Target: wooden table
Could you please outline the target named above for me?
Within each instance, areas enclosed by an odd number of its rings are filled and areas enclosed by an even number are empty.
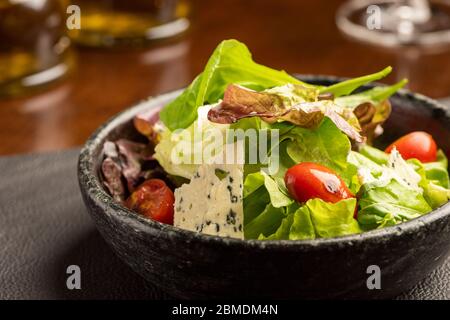
[[[200,1],[196,2],[196,11],[191,32],[179,40],[142,50],[111,51],[78,49],[78,66],[75,72],[66,80],[44,92],[30,96],[0,101],[0,155],[55,150],[81,145],[95,128],[114,114],[147,97],[185,86],[200,72],[213,49],[222,39],[235,38],[247,44],[258,62],[294,73],[317,74],[329,74],[343,76],[355,76],[376,71],[391,64],[396,70],[386,81],[391,82],[404,76],[410,77],[410,89],[435,97],[450,96],[450,51],[427,53],[413,49],[392,51],[382,50],[345,39],[337,30],[334,20],[336,9],[342,1],[334,0],[285,0],[281,1],[253,0]]]

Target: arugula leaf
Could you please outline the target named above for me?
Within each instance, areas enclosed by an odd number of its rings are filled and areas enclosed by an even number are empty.
[[[336,97],[345,96],[343,95],[348,95],[361,86],[366,84],[383,78],[387,76],[392,71],[392,67],[389,66],[384,69],[376,73],[355,78],[343,81],[333,85],[325,87],[319,89],[320,93],[332,93]]]
[[[196,111],[198,107],[208,102],[213,104],[222,98],[226,87],[231,83],[243,86],[250,89],[257,90],[261,90],[290,83],[295,84],[300,84],[307,87],[312,87],[311,85],[304,83],[282,71],[275,70],[256,63],[252,59],[251,54],[246,46],[238,41],[234,40],[226,40],[221,42],[210,57],[204,70],[184,92],[177,98],[166,106],[160,113],[160,117],[163,123],[172,131],[179,128],[186,128],[195,120],[197,113]]]

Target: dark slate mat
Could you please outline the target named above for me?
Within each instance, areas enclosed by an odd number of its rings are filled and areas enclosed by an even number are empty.
[[[78,188],[76,169],[78,149],[55,153],[0,158],[0,299],[162,299],[169,298],[161,291],[143,280],[119,260],[97,232],[84,207]],[[445,265],[434,272],[417,286],[398,298],[403,299],[450,299],[450,258]],[[68,290],[66,286],[66,268],[70,265],[79,265],[81,269],[82,290]]]

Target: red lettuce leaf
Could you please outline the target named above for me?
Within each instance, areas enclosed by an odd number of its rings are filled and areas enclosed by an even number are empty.
[[[290,106],[283,97],[277,94],[266,92],[258,92],[234,85],[229,85],[225,92],[223,100],[220,104],[211,109],[208,114],[208,119],[214,123],[230,124],[247,117],[261,117],[265,122],[272,123],[279,121],[287,121],[305,128],[316,128],[321,122],[325,116],[329,117],[337,127],[351,138],[358,142],[363,142],[364,138],[359,134],[360,126],[353,112],[344,109],[334,104],[332,100],[327,100],[308,102],[301,102]]]

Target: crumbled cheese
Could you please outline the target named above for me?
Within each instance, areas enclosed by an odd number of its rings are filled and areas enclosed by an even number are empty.
[[[371,184],[378,187],[383,187],[390,183],[390,181],[395,180],[399,183],[408,188],[419,192],[423,191],[419,184],[421,180],[421,176],[415,171],[413,167],[404,160],[396,148],[393,149],[389,156],[387,164],[379,167],[381,171],[381,175],[376,178],[372,175],[371,168],[363,167],[358,168],[358,175],[359,179],[362,184]]]
[[[369,168],[365,167],[361,167],[359,168],[358,169],[358,177],[361,184],[363,184],[372,183],[376,181],[375,177],[372,174]]]
[[[391,173],[393,177],[401,184],[405,186],[413,189],[417,191],[423,191],[419,186],[421,180],[421,176],[415,171],[413,167],[406,162],[402,157],[396,148],[394,147],[390,154],[388,162],[388,167],[392,169]]]
[[[189,184],[185,184],[175,190],[175,208],[174,225],[177,227],[206,234],[243,239],[244,238],[243,227],[243,165],[235,165],[201,164],[192,178]]]

